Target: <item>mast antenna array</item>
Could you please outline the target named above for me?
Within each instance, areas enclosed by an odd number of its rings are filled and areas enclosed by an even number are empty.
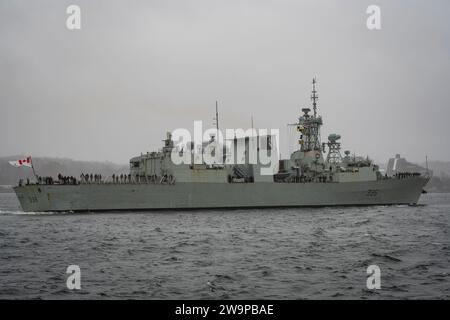
[[[216,129],[216,136],[218,140],[219,136],[219,121],[218,106],[218,102],[216,99],[216,108],[215,117],[213,118],[214,122],[213,125],[215,125]]]
[[[218,107],[218,102],[216,99],[216,114],[215,121],[217,132],[219,131],[219,122]]]
[[[318,96],[317,91],[315,86],[316,82],[316,78],[314,77],[312,81],[313,87],[312,93],[311,95],[311,99],[313,103],[313,107],[314,117],[318,116],[317,115],[317,106]]]

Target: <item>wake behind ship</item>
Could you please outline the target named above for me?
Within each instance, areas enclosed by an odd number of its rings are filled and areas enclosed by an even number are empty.
[[[397,173],[392,176],[383,175],[376,164],[368,158],[351,156],[349,151],[341,152],[340,135],[330,134],[327,142],[321,143],[320,128],[324,122],[317,112],[317,93],[313,79],[312,108],[304,108],[294,127],[298,133],[298,149],[292,153],[289,159],[279,160],[275,169],[271,174],[267,174],[267,167],[259,162],[253,163],[249,156],[254,149],[278,155],[276,140],[272,135],[252,136],[232,139],[231,144],[219,145],[213,136],[201,145],[202,150],[213,144],[223,155],[223,161],[212,163],[204,161],[194,161],[194,144],[175,145],[171,134],[167,135],[162,150],[141,155],[130,160],[130,172],[125,175],[94,179],[84,176],[79,179],[40,179],[26,184],[20,183],[14,190],[24,211],[49,211],[54,212],[143,210],[162,209],[241,208],[270,207],[335,206],[409,204],[416,204],[424,187],[429,180],[428,174],[414,173]],[[188,155],[190,163],[174,163],[173,154]],[[238,146],[243,146],[243,153],[239,155]],[[216,121],[218,131],[218,115]]]

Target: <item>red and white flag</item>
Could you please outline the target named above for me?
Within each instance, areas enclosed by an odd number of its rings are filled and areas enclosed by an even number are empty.
[[[12,166],[19,167],[25,166],[28,167],[32,167],[31,161],[31,157],[28,157],[24,159],[20,159],[15,161],[9,161],[9,162]]]

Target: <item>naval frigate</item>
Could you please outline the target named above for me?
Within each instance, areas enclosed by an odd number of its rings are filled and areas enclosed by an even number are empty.
[[[327,142],[321,142],[320,129],[323,123],[322,118],[317,111],[318,97],[314,78],[311,99],[313,108],[304,108],[296,123],[291,124],[298,136],[298,146],[289,159],[277,160],[276,170],[271,174],[261,174],[263,165],[249,161],[248,153],[252,144],[259,150],[264,147],[268,153],[275,152],[275,139],[270,135],[257,137],[255,142],[253,137],[234,138],[234,149],[241,141],[245,149],[243,161],[228,161],[230,151],[223,145],[223,163],[210,163],[194,161],[190,163],[174,163],[172,154],[180,154],[186,151],[175,144],[172,135],[168,133],[161,150],[131,158],[129,173],[124,175],[114,175],[105,179],[82,176],[80,180],[72,179],[38,179],[34,182],[20,183],[14,189],[23,210],[27,212],[63,212],[120,211],[163,209],[247,208],[335,206],[413,204],[417,203],[424,187],[430,178],[427,173],[398,172],[391,176],[382,173],[377,165],[367,157],[357,157],[346,150],[342,156],[341,149],[340,134],[329,134]],[[218,118],[216,105],[216,124],[218,129]],[[237,158],[236,152],[232,152],[233,160]]]

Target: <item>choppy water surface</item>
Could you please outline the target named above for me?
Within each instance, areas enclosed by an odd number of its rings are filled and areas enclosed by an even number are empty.
[[[205,211],[96,214],[28,214],[21,212],[14,194],[0,194],[0,298],[87,299],[131,298],[136,299],[308,299],[323,298],[327,299],[450,298],[450,194],[424,194],[420,206],[390,206],[306,209],[224,210]],[[81,291],[71,291],[66,288],[66,267],[73,264],[81,267]],[[366,267],[376,263],[381,269],[381,290],[374,291],[366,289]]]

